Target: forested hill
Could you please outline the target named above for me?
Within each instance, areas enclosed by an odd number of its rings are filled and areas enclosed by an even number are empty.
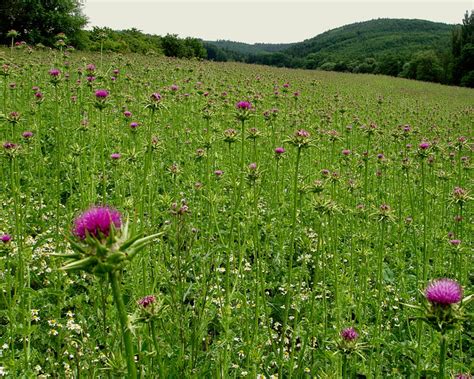
[[[459,84],[465,75],[464,84],[470,86],[474,76],[469,74],[472,70],[472,54],[453,56],[453,52],[464,48],[468,52],[472,37],[473,16],[466,13],[462,26],[451,25],[423,20],[395,19],[379,19],[355,23],[330,30],[304,41],[291,44],[283,48],[284,44],[259,44],[251,45],[226,41],[208,42],[204,43],[209,59],[220,61],[231,60],[284,67],[315,69],[360,73],[374,73],[430,81]]]
[[[205,41],[204,44],[207,45],[213,45],[221,49],[232,51],[239,53],[244,54],[268,53],[277,52],[287,49],[293,45],[293,43],[280,43],[276,44],[264,43],[258,43],[250,44],[241,42],[237,42],[228,40],[219,40],[215,41]]]
[[[284,51],[288,54],[295,57],[307,57],[311,54],[312,59],[318,57],[321,62],[328,59],[334,60],[345,59],[355,59],[371,57],[375,58],[387,54],[408,55],[421,50],[430,49],[444,49],[449,47],[452,25],[421,20],[395,19],[379,19],[356,23],[330,30],[310,39],[294,44]]]

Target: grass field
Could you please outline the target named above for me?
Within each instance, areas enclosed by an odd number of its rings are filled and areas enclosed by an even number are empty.
[[[0,376],[70,378],[128,377],[137,369],[139,377],[364,378],[453,377],[473,370],[472,311],[467,302],[443,306],[427,302],[424,290],[433,279],[452,278],[462,286],[465,298],[472,293],[472,128],[474,124],[474,90],[379,76],[282,69],[228,63],[222,64],[131,55],[12,51],[0,49],[0,135],[1,147],[0,272]],[[133,260],[101,266],[79,264],[80,270],[60,270],[74,258],[100,255],[100,248],[74,234],[74,220],[92,205],[107,205],[120,212],[132,235],[157,235]],[[117,223],[114,238],[126,234]],[[432,326],[419,318],[427,312]]]

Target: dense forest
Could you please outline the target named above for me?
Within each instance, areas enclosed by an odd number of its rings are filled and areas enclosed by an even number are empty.
[[[351,24],[328,31],[305,41],[288,45],[280,44],[271,45],[263,44],[248,45],[229,41],[205,42],[208,58],[217,61],[237,61],[284,67],[300,68],[359,73],[381,74],[420,80],[474,87],[474,32],[474,15],[466,12],[462,25],[451,25],[421,20],[389,19],[380,19]]]
[[[174,34],[163,36],[147,34],[137,29],[117,30],[96,27],[86,31],[87,18],[81,14],[81,3],[77,0],[4,0],[0,5],[0,42],[20,48],[73,48],[91,51],[131,52],[185,58],[194,58],[221,61],[233,61],[293,68],[317,69],[331,71],[388,75],[419,80],[474,87],[474,13],[466,12],[461,25],[451,25],[421,20],[393,19],[380,19],[355,23],[330,30],[302,42],[287,44],[248,44],[230,41],[203,41],[197,38],[180,38]]]

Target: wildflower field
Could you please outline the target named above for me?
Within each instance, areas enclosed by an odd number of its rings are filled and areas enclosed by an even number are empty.
[[[472,128],[474,124],[474,90],[379,76],[282,69],[229,63],[216,63],[133,55],[105,55],[76,52],[8,50],[0,50],[0,163],[2,174],[0,193],[0,375],[12,378],[314,378],[469,378],[473,370],[472,267]]]

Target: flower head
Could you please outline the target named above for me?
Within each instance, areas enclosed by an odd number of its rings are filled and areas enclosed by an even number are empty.
[[[251,103],[247,101],[241,101],[236,104],[236,108],[239,110],[250,110],[252,107]]]
[[[274,150],[275,156],[279,158],[280,157],[284,154],[286,150],[282,147],[276,147]]]
[[[146,308],[150,305],[154,303],[156,301],[156,297],[153,295],[148,295],[138,300],[137,304],[141,306],[141,307]]]
[[[435,305],[440,305],[445,306],[457,303],[461,301],[463,292],[462,287],[454,280],[445,278],[432,281],[427,287],[425,291],[425,295],[427,300],[431,303]]]
[[[49,75],[52,77],[58,77],[60,74],[60,70],[58,69],[52,68],[54,69],[49,70]]]
[[[75,220],[74,225],[73,234],[81,240],[85,240],[87,236],[89,236],[100,239],[109,235],[112,225],[118,229],[121,227],[121,215],[118,211],[108,207],[96,207],[94,206],[83,213]]]
[[[353,327],[349,327],[344,329],[343,329],[340,334],[340,335],[344,341],[350,342],[351,341],[355,341],[359,336],[359,335]]]
[[[157,102],[161,101],[162,97],[161,94],[157,93],[153,93],[150,97],[151,100],[155,102]]]
[[[8,234],[3,234],[0,238],[1,241],[5,244],[6,244],[11,241],[12,237]]]
[[[95,92],[96,99],[104,99],[108,97],[109,96],[109,92],[106,90],[104,89],[100,89]]]

